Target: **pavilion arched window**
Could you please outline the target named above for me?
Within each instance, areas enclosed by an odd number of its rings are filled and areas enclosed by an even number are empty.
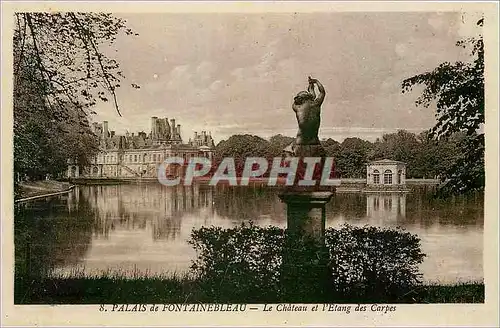
[[[384,173],[384,184],[392,184],[392,175],[393,175],[391,170],[386,170]]]
[[[373,183],[376,184],[380,184],[380,172],[378,170],[374,170],[373,173]]]

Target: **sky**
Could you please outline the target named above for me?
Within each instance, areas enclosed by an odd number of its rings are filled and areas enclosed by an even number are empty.
[[[265,138],[277,134],[296,136],[297,122],[291,107],[293,95],[307,88],[307,77],[311,76],[320,80],[328,93],[322,106],[320,138],[332,138],[339,141],[354,136],[373,141],[382,134],[404,129],[417,133],[434,126],[434,108],[416,107],[415,102],[421,88],[404,94],[400,91],[403,79],[431,70],[444,61],[468,60],[468,51],[454,45],[457,40],[479,33],[476,23],[479,13],[399,12],[358,12],[346,13],[320,12],[315,13],[209,13],[176,13],[115,15],[127,20],[127,24],[139,36],[120,36],[113,45],[105,50],[121,64],[121,69],[126,77],[117,92],[122,117],[118,116],[111,104],[98,104],[93,121],[109,120],[109,128],[119,133],[145,131],[149,133],[151,116],[174,118],[181,127],[182,138],[186,141],[197,131],[210,131],[216,143],[234,134],[254,134]],[[140,89],[131,88],[132,83],[140,85]]]

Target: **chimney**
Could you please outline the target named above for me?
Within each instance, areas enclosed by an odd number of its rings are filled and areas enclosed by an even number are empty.
[[[154,138],[157,134],[157,117],[151,117],[151,133]]]
[[[110,131],[110,134],[111,138],[115,136],[115,131]]]
[[[108,137],[108,121],[103,121],[103,135],[105,139]]]
[[[171,125],[171,135],[173,138],[176,134],[176,130],[175,119],[171,119],[170,122],[171,122],[170,127]]]
[[[163,133],[163,138],[169,138],[171,134],[171,130],[170,126],[168,122],[168,118],[164,118],[162,122],[163,128],[164,128]]]
[[[177,124],[177,127],[176,132],[180,139],[181,131],[181,125],[179,124]]]

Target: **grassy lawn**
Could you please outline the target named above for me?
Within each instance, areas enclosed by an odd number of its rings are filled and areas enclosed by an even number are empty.
[[[62,277],[47,278],[38,280],[22,279],[16,279],[15,288],[15,304],[94,304],[157,303],[220,303],[204,292],[203,284],[192,277],[186,276],[165,276],[129,278],[114,276],[102,275],[91,277],[76,277],[72,278]],[[392,303],[484,303],[484,284],[471,282],[457,285],[424,285],[417,287],[408,294],[397,299]],[[293,303],[290,299],[272,297],[267,299],[224,299],[224,303]],[[363,303],[360,299],[353,295],[353,299],[340,300],[332,298],[328,303]],[[378,295],[371,295],[364,303],[374,303]]]

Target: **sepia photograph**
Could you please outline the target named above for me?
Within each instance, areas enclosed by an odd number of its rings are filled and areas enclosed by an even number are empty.
[[[498,324],[498,178],[498,48],[498,26],[497,3],[478,6],[415,6],[415,10],[386,4],[373,10],[356,7],[298,3],[280,6],[269,3],[214,3],[151,7],[131,2],[121,8],[117,2],[101,9],[97,6],[30,7],[10,4],[3,24],[2,77],[2,239],[2,273],[9,272],[9,289],[2,277],[2,293],[17,312],[42,306],[81,306],[89,316],[112,316],[122,312],[132,318],[147,313],[164,324],[174,316],[218,315],[235,324],[249,315],[277,325],[357,325],[390,324],[390,318],[422,306],[428,310],[446,304],[460,314],[449,322],[465,317],[468,310],[484,313],[478,323]],[[37,325],[57,321],[28,313],[22,322]],[[418,315],[408,326],[427,319]],[[188,321],[168,321],[186,327]],[[133,325],[123,317],[116,323]],[[448,322],[441,318],[427,324]]]

